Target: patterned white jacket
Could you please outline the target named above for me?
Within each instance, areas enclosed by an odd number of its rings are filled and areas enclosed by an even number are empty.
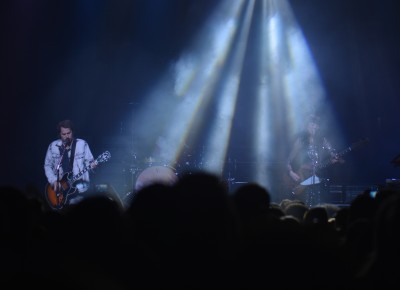
[[[52,184],[57,180],[57,167],[61,160],[62,147],[62,143],[61,138],[52,142],[48,147],[44,162],[44,168],[45,174],[49,183]],[[76,146],[75,150],[72,175],[68,176],[70,177],[75,176],[80,173],[83,169],[87,168],[94,159],[91,151],[88,144],[85,140],[81,139],[75,138],[73,142],[76,142]],[[89,187],[90,182],[89,171],[85,171],[79,179],[74,185],[80,193],[86,191]],[[60,165],[59,172],[59,181],[65,174],[62,168]],[[71,150],[69,150],[68,154],[71,155]]]

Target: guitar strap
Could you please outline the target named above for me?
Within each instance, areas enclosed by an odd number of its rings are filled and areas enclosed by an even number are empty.
[[[73,168],[73,165],[75,157],[74,154],[75,156],[76,143],[77,143],[75,139],[73,139],[72,142],[71,150],[70,161],[70,168],[72,172]]]

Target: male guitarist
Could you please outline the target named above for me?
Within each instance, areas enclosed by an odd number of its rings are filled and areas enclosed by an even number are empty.
[[[320,121],[318,116],[314,115],[310,115],[307,121],[305,130],[298,134],[289,155],[287,162],[287,167],[289,183],[289,195],[294,199],[298,199],[303,201],[309,206],[314,206],[321,202],[320,199],[320,185],[321,181],[319,173],[319,166],[325,158],[329,158],[331,163],[343,163],[344,161],[336,152],[327,139],[327,138],[320,134]]]
[[[82,193],[86,192],[89,188],[90,182],[89,171],[85,171],[75,183],[69,185],[67,181],[73,176],[78,174],[85,168],[93,169],[97,165],[87,142],[82,139],[74,138],[73,129],[73,123],[69,120],[64,120],[59,122],[57,127],[59,138],[50,143],[44,161],[44,170],[48,183],[46,187],[46,197],[51,206],[55,208],[61,208],[61,207],[79,202],[83,197]]]

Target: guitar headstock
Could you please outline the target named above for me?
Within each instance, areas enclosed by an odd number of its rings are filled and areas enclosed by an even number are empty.
[[[96,162],[98,162],[99,163],[108,161],[111,157],[111,155],[109,151],[106,151],[102,153],[96,160]]]

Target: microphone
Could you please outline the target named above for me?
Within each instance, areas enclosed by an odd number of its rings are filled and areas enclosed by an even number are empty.
[[[57,145],[58,147],[62,147],[66,149],[69,149],[71,146],[72,140],[70,138],[66,138],[68,139],[62,140],[62,145],[60,146],[61,145]]]

